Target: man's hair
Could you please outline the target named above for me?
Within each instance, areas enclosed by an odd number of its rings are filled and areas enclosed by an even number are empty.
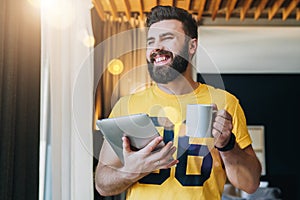
[[[148,14],[146,22],[148,28],[149,27],[155,23],[163,20],[174,19],[178,20],[182,23],[185,34],[191,38],[198,38],[197,22],[196,21],[192,16],[192,15],[185,10],[180,8],[169,6],[156,6],[152,8],[150,13]]]

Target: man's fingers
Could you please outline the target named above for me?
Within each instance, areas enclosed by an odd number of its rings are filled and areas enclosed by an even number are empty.
[[[165,147],[161,149],[160,154],[161,157],[168,157],[172,156],[175,152],[176,151],[176,147],[174,145],[173,147],[173,142],[168,142],[165,146]]]
[[[159,163],[159,168],[164,168],[169,165],[169,164],[174,162],[173,154],[176,152],[176,147],[172,145],[174,144],[172,142],[168,142],[159,152],[156,152],[152,154],[153,158],[154,161]],[[175,164],[170,164],[173,165]]]
[[[222,120],[220,121],[215,121],[213,124],[213,128],[216,129],[222,133],[227,132],[228,130],[230,133],[233,127],[230,121],[226,120],[227,121],[222,121]]]
[[[218,109],[216,104],[214,103],[212,104],[211,104],[214,111],[217,111]]]
[[[130,153],[131,151],[129,139],[125,136],[122,137],[123,145],[123,152]]]
[[[140,150],[140,153],[143,153],[148,154],[152,152],[158,145],[163,139],[161,136],[157,136],[159,137],[154,138],[147,146]]]
[[[166,158],[160,160],[160,164],[161,164],[159,168],[162,169],[166,169],[171,167],[175,165],[179,162],[177,159],[173,159],[172,155],[174,152],[169,156],[164,157]]]
[[[232,124],[232,118],[230,114],[226,111],[225,110],[221,110],[217,112],[217,116],[215,117],[213,125],[213,129],[215,129],[221,133],[231,132],[233,127]]]
[[[180,162],[177,160],[172,160],[172,161],[166,164],[167,165],[162,165],[160,164],[161,165],[157,167],[160,169],[166,169],[170,168]]]
[[[232,121],[232,116],[225,110],[220,110],[217,112],[217,116],[220,117],[221,117],[227,120]]]

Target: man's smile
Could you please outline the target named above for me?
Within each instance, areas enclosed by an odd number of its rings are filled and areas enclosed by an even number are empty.
[[[160,51],[155,51],[151,53],[150,58],[151,63],[155,64],[156,65],[165,65],[169,63],[173,60],[173,55],[170,51],[162,50],[158,50]]]

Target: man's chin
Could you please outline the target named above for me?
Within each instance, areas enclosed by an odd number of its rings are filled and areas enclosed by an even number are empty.
[[[158,69],[156,70],[154,71],[156,72],[150,73],[150,75],[153,81],[157,82],[155,83],[165,84],[169,83],[175,80],[180,74],[179,72],[175,71],[165,73],[161,72],[163,71]],[[166,67],[160,66],[159,65],[159,69],[160,67],[165,68],[166,68]],[[168,68],[171,68],[169,67],[167,65],[167,69]]]

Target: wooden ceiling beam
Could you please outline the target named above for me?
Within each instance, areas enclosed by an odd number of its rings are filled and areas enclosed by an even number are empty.
[[[122,3],[121,5],[121,11],[124,12],[127,20],[131,20],[132,12],[139,12],[139,20],[144,20],[145,16],[145,12],[149,12],[153,6],[164,4],[162,5],[178,6],[192,12],[197,11],[196,18],[199,22],[203,17],[203,13],[207,12],[211,15],[211,19],[214,21],[217,17],[219,12],[225,13],[227,22],[234,15],[239,0],[228,0],[224,2],[226,2],[225,9],[220,10],[222,0],[197,0],[197,2],[190,0],[122,0],[122,2],[119,2],[119,0],[92,0],[92,2],[100,19],[103,21],[107,20],[107,12],[111,13],[112,18],[115,20],[119,17],[117,3]],[[300,0],[290,0],[286,2],[285,0],[276,0],[272,1],[266,0],[259,0],[258,4],[253,0],[243,0],[240,4],[240,20],[242,21],[246,19],[250,11],[249,11],[253,5],[258,5],[257,6],[254,11],[254,19],[257,20],[263,15],[264,18],[266,13],[268,20],[272,20],[276,16],[282,13],[282,20],[284,21],[292,17],[298,21],[300,20],[300,10],[299,6]],[[271,4],[271,8],[267,8],[268,3]],[[207,11],[205,10],[206,5],[209,7]],[[135,5],[131,5],[134,1]],[[273,4],[272,6],[271,1]]]
[[[288,6],[288,7],[283,9],[282,16],[282,20],[286,20],[292,11],[296,8],[298,3],[299,3],[299,0],[292,0]]]
[[[245,1],[241,9],[240,14],[240,20],[242,21],[244,20],[251,5],[253,1],[254,0],[245,0]]]
[[[199,6],[197,18],[198,21],[201,20],[204,9],[205,8],[206,0],[199,0],[199,4],[201,4]]]
[[[221,0],[212,0],[210,5],[210,9],[213,22],[214,21],[218,12],[221,2]]]
[[[139,1],[139,16],[140,20],[144,20],[144,7],[143,0],[139,0],[138,3]]]
[[[227,21],[229,20],[232,13],[234,9],[237,2],[237,0],[229,0],[227,1],[226,10],[226,21]]]
[[[128,22],[130,20],[131,16],[131,8],[129,0],[123,0],[125,7],[125,12]]]
[[[275,15],[280,8],[282,4],[284,1],[285,0],[276,0],[273,5],[272,7],[268,12],[268,19],[271,20],[272,20]]]
[[[268,3],[268,0],[261,0],[258,6],[255,11],[254,15],[254,19],[257,20],[260,16],[262,12],[265,8],[267,3]]]
[[[98,15],[102,21],[106,21],[105,14],[103,7],[100,1],[101,0],[92,0],[93,5],[94,5],[96,10],[98,14]]]
[[[109,7],[110,12],[113,18],[113,20],[116,20],[118,18],[116,5],[114,0],[108,0],[107,3]]]

